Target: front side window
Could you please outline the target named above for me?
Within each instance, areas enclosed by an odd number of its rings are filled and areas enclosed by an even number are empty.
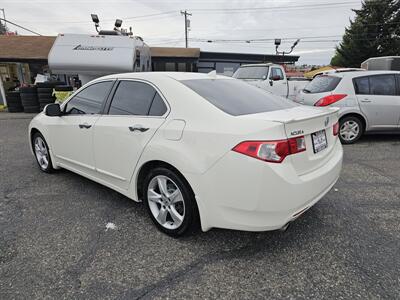
[[[395,76],[393,75],[377,75],[373,76],[370,76],[369,79],[370,89],[370,93],[374,95],[396,95],[396,87]]]
[[[149,115],[156,116],[162,116],[168,110],[164,102],[153,87],[146,83],[133,81],[121,81],[114,95],[109,111],[109,115],[138,115],[145,116]]]
[[[241,79],[264,79],[266,78],[268,74],[269,68],[268,66],[249,66],[245,67],[240,67],[233,75],[234,78]]]
[[[270,79],[277,80],[283,80],[284,78],[282,70],[279,68],[272,68],[271,71]]]
[[[193,80],[182,80],[180,82],[195,92],[215,106],[226,113],[235,116],[260,113],[291,108],[298,106],[298,105],[284,98],[274,96],[267,92],[261,89],[248,84],[240,80],[226,79],[220,79],[216,80],[210,79],[195,79]]]
[[[98,114],[101,112],[103,104],[106,99],[111,88],[113,84],[112,80],[93,84],[87,87],[72,98],[66,105],[65,110],[66,114],[72,114],[70,115],[81,114]]]

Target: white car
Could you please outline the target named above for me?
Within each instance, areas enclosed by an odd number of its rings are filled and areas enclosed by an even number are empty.
[[[51,104],[30,122],[29,135],[32,149],[41,170],[47,172],[60,168],[68,169],[113,189],[136,201],[142,200],[147,207],[151,218],[158,228],[169,235],[178,236],[188,233],[200,225],[204,232],[214,227],[255,231],[273,230],[283,228],[323,197],[332,187],[338,179],[342,163],[342,147],[337,137],[338,123],[337,109],[305,107],[281,98],[276,98],[262,90],[232,78],[196,73],[159,73],[154,72],[111,75],[97,79],[85,85],[67,100],[63,105]]]
[[[299,103],[312,106],[326,106],[339,108],[340,130],[340,138],[343,144],[350,144],[355,142],[361,137],[364,132],[381,131],[400,131],[400,72],[396,71],[352,71],[354,72],[329,73],[331,74],[317,76],[302,90],[298,99]]]

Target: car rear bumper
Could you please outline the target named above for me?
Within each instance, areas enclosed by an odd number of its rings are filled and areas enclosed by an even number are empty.
[[[249,231],[263,231],[279,229],[289,222],[295,219],[321,199],[333,186],[339,177],[342,165],[343,150],[341,144],[337,142],[324,165],[317,169],[299,176],[292,166],[289,158],[280,164],[274,164],[268,163],[230,151],[209,170],[203,175],[184,174],[192,186],[198,203],[203,232],[214,227]]]

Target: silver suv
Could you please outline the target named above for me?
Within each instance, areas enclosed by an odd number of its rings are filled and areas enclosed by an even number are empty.
[[[334,73],[315,77],[300,93],[297,102],[307,105],[322,106],[332,106],[340,108],[339,114],[340,118],[340,138],[343,144],[350,144],[356,142],[364,132],[375,131],[391,131],[400,130],[400,72],[394,71],[355,71],[357,72]]]

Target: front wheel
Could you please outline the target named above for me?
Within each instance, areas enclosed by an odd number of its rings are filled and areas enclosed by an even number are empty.
[[[154,224],[163,232],[173,237],[177,237],[195,232],[198,228],[199,223],[198,218],[198,211],[193,192],[187,182],[179,175],[169,169],[163,167],[159,167],[150,171],[143,183],[144,201],[150,216]]]
[[[50,173],[54,170],[52,166],[52,165],[49,148],[43,136],[38,132],[33,135],[32,142],[32,144],[35,155],[35,157],[40,169],[44,172]]]
[[[342,143],[343,144],[351,144],[356,142],[361,136],[363,134],[364,128],[362,121],[357,117],[353,116],[349,116],[341,119],[339,123],[340,125],[339,136]]]

